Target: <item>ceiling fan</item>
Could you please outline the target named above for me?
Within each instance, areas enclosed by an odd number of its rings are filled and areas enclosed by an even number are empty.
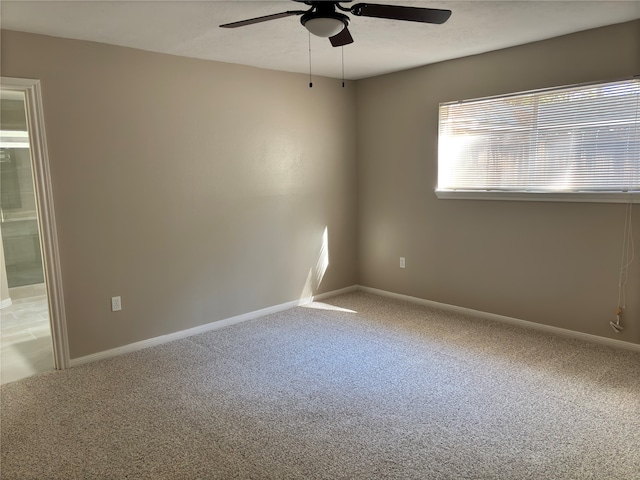
[[[309,10],[293,10],[254,18],[220,25],[223,28],[235,28],[296,15],[301,15],[301,23],[309,32],[317,36],[329,38],[332,46],[338,47],[353,43],[353,39],[348,29],[349,17],[337,10],[359,16],[426,23],[441,24],[447,21],[452,12],[448,10],[392,5],[361,3],[348,7],[343,7],[340,3],[349,3],[353,0],[330,1],[326,0],[292,0],[310,6]]]

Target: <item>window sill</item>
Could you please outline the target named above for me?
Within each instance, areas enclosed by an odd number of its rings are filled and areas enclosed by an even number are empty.
[[[538,192],[524,191],[520,192],[516,191],[471,191],[449,190],[435,190],[436,196],[440,199],[475,200],[529,201],[554,202],[580,202],[603,203],[640,203],[640,192],[636,191],[631,193],[609,192],[603,192],[599,193],[593,192]]]

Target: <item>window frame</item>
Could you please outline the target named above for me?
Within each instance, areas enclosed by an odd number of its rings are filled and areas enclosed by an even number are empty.
[[[534,188],[521,190],[507,189],[466,190],[462,189],[441,189],[437,184],[434,191],[438,199],[474,200],[538,201],[547,202],[582,202],[605,203],[640,203],[640,190],[625,191],[621,190],[585,191],[567,191],[539,189]],[[438,106],[438,146],[440,141],[441,110],[443,106],[507,98],[561,90],[607,84],[632,80],[640,81],[640,75],[632,75],[627,77],[568,85],[557,86],[483,97],[455,101],[441,102]],[[438,150],[437,162],[438,172],[440,168],[440,153]],[[637,115],[640,115],[640,100]]]

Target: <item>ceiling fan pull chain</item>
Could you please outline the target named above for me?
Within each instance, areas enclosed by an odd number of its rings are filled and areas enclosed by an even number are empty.
[[[342,88],[346,87],[345,86],[344,77],[344,46],[341,46],[342,64]]]
[[[311,65],[311,35],[310,31],[308,35],[309,39],[309,84],[309,88],[312,88],[313,86],[312,80]]]

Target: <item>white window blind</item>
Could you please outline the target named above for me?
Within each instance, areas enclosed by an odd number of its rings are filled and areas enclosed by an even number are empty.
[[[535,192],[539,193],[578,192],[602,193],[640,192],[640,78],[633,78],[620,81],[542,90],[482,99],[442,103],[439,110],[438,179],[437,192]]]

